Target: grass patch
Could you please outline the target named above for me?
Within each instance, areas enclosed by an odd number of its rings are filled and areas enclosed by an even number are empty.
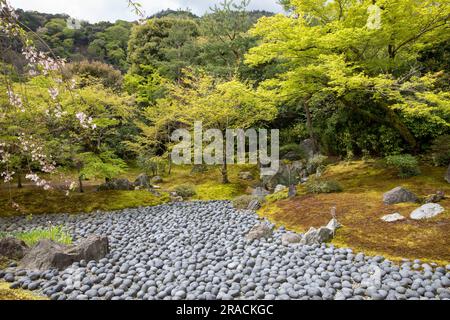
[[[242,180],[237,177],[240,171],[250,171],[254,177],[258,176],[256,166],[248,165],[229,165],[228,168],[229,184],[221,184],[221,168],[218,166],[208,166],[208,170],[205,172],[191,173],[192,166],[184,165],[178,165],[173,167],[170,175],[163,175],[163,181],[160,185],[163,190],[172,190],[176,187],[182,185],[192,185],[196,193],[192,198],[194,200],[231,200],[237,196],[242,195],[245,191],[247,187],[253,185],[257,180],[252,181]]]
[[[72,244],[72,239],[69,233],[64,230],[63,226],[53,226],[46,228],[40,228],[25,232],[7,233],[0,233],[0,239],[9,236],[17,238],[24,241],[28,246],[32,246],[36,244],[40,240],[44,239],[48,239],[58,243],[65,244]]]
[[[8,283],[0,281],[0,300],[48,300],[48,298],[38,295],[32,292],[27,290],[17,289],[10,289]]]
[[[156,196],[146,190],[120,191],[96,191],[96,187],[105,181],[93,179],[84,183],[85,193],[71,192],[67,197],[64,192],[57,189],[46,191],[28,184],[22,189],[12,188],[0,183],[0,216],[6,216],[55,213],[74,213],[99,211],[111,211],[134,207],[159,205],[171,201],[168,192],[181,185],[192,185],[196,193],[191,199],[198,200],[230,200],[244,193],[247,187],[253,185],[258,180],[250,181],[245,181],[238,178],[239,171],[250,171],[254,177],[258,177],[256,165],[229,165],[228,170],[230,183],[225,185],[221,183],[221,172],[219,166],[209,166],[207,172],[191,173],[192,166],[186,165],[173,165],[171,175],[161,174],[163,181],[159,185],[161,189],[161,197]],[[47,180],[51,180],[53,184],[62,184],[67,180],[76,180],[76,173],[62,170],[59,175],[51,176],[43,175]],[[130,168],[119,177],[134,181],[141,171],[136,168]],[[13,207],[12,203],[17,203],[19,208]]]
[[[443,178],[445,168],[426,166],[421,166],[422,175],[406,178],[398,178],[396,169],[387,169],[378,161],[355,161],[329,165],[323,175],[323,179],[339,181],[345,191],[339,193],[319,194],[308,194],[305,186],[300,186],[296,197],[265,204],[257,213],[268,218],[278,226],[282,225],[289,229],[299,232],[306,232],[311,226],[318,227],[324,225],[331,219],[330,208],[337,206],[337,219],[343,224],[343,228],[339,229],[332,243],[339,246],[349,247],[370,254],[380,254],[394,261],[398,261],[402,258],[417,259],[445,264],[450,263],[450,251],[448,247],[450,240],[450,186]],[[397,186],[403,186],[421,196],[435,193],[437,189],[444,191],[448,197],[439,203],[448,210],[433,219],[415,221],[409,218],[409,214],[420,205],[412,203],[405,203],[393,205],[385,205],[382,201],[383,193]],[[379,219],[384,215],[394,213],[398,212],[407,218],[403,221],[394,223],[387,223]]]
[[[55,190],[46,191],[40,188],[32,187],[28,187],[21,189],[11,189],[12,201],[18,204],[19,208],[14,208],[11,204],[8,190],[0,189],[0,216],[27,215],[33,215],[51,213],[69,213],[92,212],[97,210],[104,211],[109,211],[118,210],[131,207],[148,206],[152,206],[162,204],[169,201],[169,195],[164,193],[159,197],[154,195],[146,190],[122,191],[97,191],[93,188],[87,188],[85,193],[72,192],[67,197],[64,192]]]

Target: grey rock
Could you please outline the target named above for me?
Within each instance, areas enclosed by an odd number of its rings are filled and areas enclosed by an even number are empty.
[[[299,242],[303,239],[302,238],[300,235],[293,233],[286,233],[281,236],[281,241],[283,245],[288,245],[296,243],[301,243]]]
[[[333,234],[334,234],[332,230],[325,227],[321,227],[318,229],[312,227],[304,234],[300,243],[306,245],[320,244],[320,243],[328,241],[333,238]]]
[[[258,224],[253,226],[250,230],[245,237],[248,241],[251,241],[263,238],[267,238],[271,237],[273,233],[271,228],[265,223],[260,223]]]
[[[111,179],[98,187],[99,192],[100,191],[111,190],[134,190],[135,188],[134,186],[129,180],[125,179]]]
[[[418,200],[417,196],[413,193],[406,189],[402,187],[397,187],[383,194],[383,202],[386,204],[393,204],[407,202],[417,202]]]
[[[145,189],[143,188],[151,188],[151,186],[150,179],[148,175],[144,173],[140,173],[134,182],[134,187]],[[125,184],[124,185],[125,187]]]

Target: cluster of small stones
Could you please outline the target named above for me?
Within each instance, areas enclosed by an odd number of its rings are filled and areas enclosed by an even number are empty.
[[[80,261],[63,270],[31,271],[23,270],[13,265],[0,272],[0,279],[10,282],[12,287],[37,290],[53,299],[112,299],[357,299],[450,299],[450,264],[443,268],[433,264],[423,264],[418,261],[404,261],[399,267],[380,256],[370,257],[361,253],[355,254],[352,250],[325,245],[281,244],[281,236],[286,232],[282,227],[276,230],[271,238],[247,242],[244,235],[259,221],[255,212],[235,210],[229,202],[219,201],[174,203],[154,207],[129,209],[118,212],[74,215],[55,215],[37,216],[30,220],[16,218],[0,220],[0,231],[28,230],[45,225],[50,221],[55,225],[64,224],[76,240],[92,234],[108,235],[112,252],[99,261]]]

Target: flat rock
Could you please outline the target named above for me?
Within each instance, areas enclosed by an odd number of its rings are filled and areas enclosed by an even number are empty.
[[[405,218],[405,217],[398,213],[395,213],[391,214],[385,215],[380,219],[386,222],[393,222],[406,219]]]
[[[434,203],[427,203],[416,209],[410,214],[410,217],[415,220],[426,219],[434,217],[441,213],[445,211],[445,210],[441,205]]]
[[[383,194],[383,202],[386,204],[392,204],[408,202],[416,202],[418,201],[418,197],[413,193],[406,189],[402,187],[397,187]]]

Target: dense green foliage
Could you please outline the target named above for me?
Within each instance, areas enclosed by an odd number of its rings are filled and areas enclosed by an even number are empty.
[[[119,176],[130,164],[151,175],[171,172],[170,155],[174,144],[168,138],[178,128],[193,129],[194,121],[203,121],[203,130],[258,127],[280,129],[281,156],[287,160],[305,159],[307,155],[298,147],[301,141],[309,137],[320,154],[308,160],[306,171],[319,174],[328,155],[349,159],[360,156],[388,156],[406,153],[415,155],[424,154],[437,165],[444,166],[450,161],[448,137],[450,133],[449,52],[449,0],[433,1],[400,0],[384,1],[333,0],[286,0],[281,2],[289,12],[276,15],[261,11],[247,11],[248,0],[225,1],[200,18],[187,11],[166,10],[138,22],[123,21],[91,23],[75,21],[68,16],[17,11],[27,37],[25,42],[18,34],[1,37],[0,120],[2,142],[8,147],[8,159],[0,164],[0,169],[21,175],[42,170],[44,155],[52,160],[51,166],[78,171],[79,191],[85,179],[109,179]],[[32,70],[23,53],[32,42],[42,51],[66,59],[67,63],[47,72]],[[386,158],[406,176],[414,173],[413,161],[405,155]],[[33,147],[38,146],[37,156],[26,150],[21,137],[26,137]],[[228,182],[226,163],[222,169],[223,182]],[[379,13],[379,17],[371,17],[373,10]]]
[[[395,167],[398,171],[398,176],[401,178],[407,178],[413,176],[419,175],[421,173],[419,168],[417,159],[413,156],[408,154],[404,154],[402,155],[393,155],[386,157],[386,162],[388,166]]]

